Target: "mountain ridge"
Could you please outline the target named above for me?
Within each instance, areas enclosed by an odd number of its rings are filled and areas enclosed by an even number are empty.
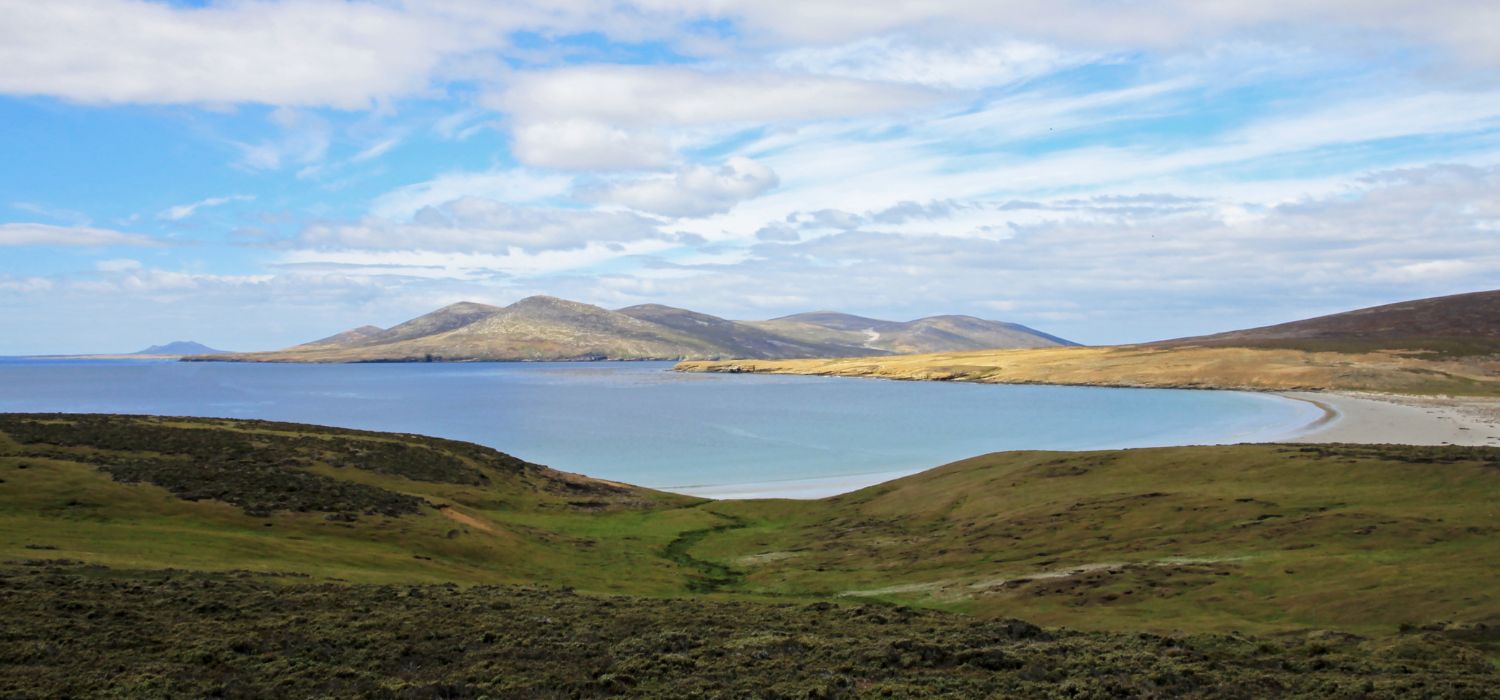
[[[636,305],[615,310],[539,294],[502,307],[472,302],[457,302],[386,329],[366,325],[278,351],[249,353],[207,353],[184,358],[195,361],[299,362],[546,361],[604,360],[769,359],[882,356],[917,351],[1057,346],[1073,343],[1020,325],[965,316],[935,316],[903,322],[872,319],[833,312],[815,312],[803,320],[735,321],[676,307],[654,304]],[[870,331],[847,330],[852,325],[868,324]]]

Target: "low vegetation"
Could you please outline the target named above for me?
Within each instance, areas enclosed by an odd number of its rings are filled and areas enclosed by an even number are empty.
[[[500,586],[408,586],[313,583],[248,573],[130,572],[49,561],[23,561],[0,567],[0,695],[13,698],[108,697],[371,697],[410,698],[547,697],[682,697],[727,698],[948,697],[1495,698],[1500,679],[1484,657],[1440,634],[1414,632],[1380,640],[1320,632],[1266,640],[1233,635],[1168,636],[1047,630],[1016,620],[982,620],[909,608],[871,605],[771,604],[716,600],[589,596],[559,589]]]
[[[629,695],[727,697],[939,696],[1490,697],[1500,692],[1500,596],[1491,584],[1500,547],[1493,506],[1500,494],[1500,449],[1447,447],[1242,445],[1075,453],[1025,452],[987,455],[835,498],[818,501],[706,501],[564,474],[478,446],[429,438],[256,421],[32,414],[0,416],[0,679],[0,695],[504,697]]]
[[[1337,390],[1399,393],[1489,396],[1500,395],[1500,360],[1493,355],[1455,357],[1414,350],[1363,352],[1277,348],[1170,346],[1114,346],[972,351],[874,358],[692,361],[677,364],[679,372],[766,373],[1013,384],[1049,384],[1095,386],[1205,388],[1263,390]]]

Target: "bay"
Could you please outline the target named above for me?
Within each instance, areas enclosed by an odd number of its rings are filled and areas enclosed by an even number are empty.
[[[0,359],[0,412],[96,412],[267,419],[440,436],[484,444],[534,462],[605,479],[713,497],[789,496],[812,497],[837,493],[986,452],[1022,449],[1072,450],[1264,441],[1289,436],[1322,415],[1314,405],[1270,395],[1245,392],[975,384],[765,375],[681,374],[660,362],[307,365]]]

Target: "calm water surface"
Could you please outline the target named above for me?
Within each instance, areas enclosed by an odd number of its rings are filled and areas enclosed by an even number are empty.
[[[985,452],[1016,449],[1088,449],[1266,440],[1287,435],[1322,415],[1313,405],[1273,396],[1236,392],[985,385],[762,375],[677,374],[668,363],[518,363],[299,365],[118,361],[0,360],[0,411],[110,412],[269,419],[433,435],[482,443],[531,461],[608,479],[708,495],[832,493]]]

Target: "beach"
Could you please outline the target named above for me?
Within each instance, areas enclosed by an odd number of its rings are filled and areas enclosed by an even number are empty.
[[[1279,395],[1316,404],[1328,412],[1327,416],[1289,441],[1303,443],[1327,443],[1338,442],[1383,444],[1500,446],[1500,399],[1467,397],[1421,396],[1346,392],[1280,392]]]

